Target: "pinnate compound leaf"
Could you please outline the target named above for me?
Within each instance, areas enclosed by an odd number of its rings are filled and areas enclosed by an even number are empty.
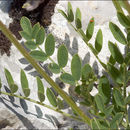
[[[87,27],[86,34],[87,40],[89,41],[92,37],[94,30],[94,24],[95,26],[94,18],[91,18]]]
[[[32,29],[32,38],[34,38],[35,39],[39,30],[40,30],[40,24],[38,23],[34,25]]]
[[[125,45],[127,44],[127,43],[126,39],[124,35],[120,29],[117,25],[111,22],[109,23],[109,27],[115,39],[119,42]]]
[[[117,12],[117,16],[119,21],[124,27],[129,28],[130,26],[130,19],[127,18],[129,17],[126,17],[123,13],[119,12]]]
[[[13,78],[10,72],[8,72],[10,71],[5,68],[4,72],[5,70],[5,75],[9,86],[12,93],[13,93],[17,92],[18,88],[18,87],[14,82]]]
[[[43,27],[41,27],[36,36],[36,44],[39,45],[43,44],[45,37],[45,31]]]
[[[71,75],[67,73],[63,73],[62,75],[61,73],[60,79],[65,83],[67,83],[71,85],[75,85],[75,80],[72,75]]]
[[[118,89],[114,88],[113,93],[116,104],[121,107],[125,107],[125,104],[124,99],[121,93]]]
[[[45,61],[47,59],[47,55],[43,52],[41,51],[35,50],[30,52],[30,56],[33,56],[31,57],[38,61]]]
[[[79,54],[75,54],[72,59],[71,64],[71,69],[72,75],[74,78],[74,79],[78,81],[80,79],[81,73],[81,60],[79,56],[77,55]]]
[[[116,45],[109,41],[108,44],[109,49],[113,58],[120,64],[122,64],[124,61],[124,59],[119,49]]]
[[[116,83],[121,84],[123,83],[122,75],[119,70],[109,63],[108,62],[107,67],[108,71],[113,79]]]
[[[110,105],[112,106],[107,107],[104,111],[106,117],[110,116],[113,110],[114,106],[115,105]]]
[[[30,91],[27,78],[25,73],[22,69],[20,75],[20,77],[21,84],[23,91],[24,94],[27,98],[30,94]]]
[[[47,55],[47,56],[51,56],[54,52],[55,46],[55,40],[53,35],[51,34],[49,34],[46,39],[45,44],[45,51]]]
[[[32,49],[32,50],[37,48],[37,46],[35,42],[33,41],[28,41],[24,43],[26,44],[25,45],[28,49]]]
[[[109,63],[112,63],[110,64],[115,65],[116,61],[115,60],[112,56],[112,54],[109,59]]]
[[[5,68],[4,72],[5,70],[5,75],[9,86],[11,86],[11,84],[14,84],[14,81],[12,76],[10,72],[8,72],[10,71]]]
[[[41,103],[42,102],[45,100],[44,90],[44,87],[42,82],[40,78],[38,77],[37,76],[37,81],[38,93],[38,97]]]
[[[29,33],[27,34],[31,34],[32,30],[32,26],[30,21],[27,17],[23,16],[20,21],[20,24],[24,32]]]
[[[101,112],[104,112],[104,107],[105,109],[104,105],[101,95],[98,94],[94,97],[98,108]]]
[[[79,8],[76,9],[75,20],[75,24],[77,29],[78,29],[82,28],[81,17],[81,12]]]
[[[61,13],[63,17],[67,20],[68,20],[68,18],[65,12],[59,9],[58,8],[58,12]]]
[[[21,36],[22,37],[26,40],[32,40],[32,36],[31,35],[24,31],[21,31],[19,32]]]
[[[49,63],[49,68],[51,71],[51,72],[56,74],[60,73],[60,67],[55,63],[51,63],[50,65]]]
[[[64,68],[66,65],[68,61],[68,52],[66,47],[64,46],[66,45],[61,45],[58,49],[57,60],[58,58],[58,63],[60,68]]]
[[[52,106],[57,107],[57,103],[56,98],[54,94],[50,88],[47,88],[46,93],[47,97],[49,101]]]
[[[121,122],[123,117],[123,113],[116,113],[116,115],[115,115],[110,123],[110,128],[113,129],[118,129],[118,127],[120,123]]]
[[[69,22],[73,22],[74,18],[74,16],[71,3],[69,1],[68,4],[68,10],[67,14],[68,16],[68,20]]]
[[[95,48],[99,54],[100,50],[101,52],[103,41],[103,37],[102,30],[100,28],[96,36],[95,44]]]
[[[104,76],[103,75],[100,79],[98,88],[99,92],[99,93],[102,97],[104,103],[107,104],[109,103],[111,96],[111,90],[108,78],[107,78]]]

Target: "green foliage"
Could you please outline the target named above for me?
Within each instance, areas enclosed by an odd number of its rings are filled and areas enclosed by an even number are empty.
[[[41,103],[42,102],[45,100],[44,90],[44,87],[42,82],[40,78],[38,77],[37,78],[38,93],[38,97]]]
[[[23,91],[24,94],[27,98],[30,94],[30,91],[28,81],[25,73],[22,69],[21,71],[20,77],[21,83],[21,84]]]
[[[71,85],[75,85],[75,80],[72,75],[71,75],[67,73],[62,73],[64,74],[61,74],[60,78],[62,81]]]
[[[72,59],[71,64],[71,70],[73,78],[78,81],[80,79],[81,71],[81,61],[79,56],[77,55],[79,54],[75,54]]]
[[[109,23],[109,27],[115,39],[119,42],[125,45],[127,44],[126,38],[125,37],[123,33],[117,25],[111,22]]]
[[[52,106],[57,107],[57,103],[56,98],[54,94],[50,88],[47,88],[46,94],[49,101]]]
[[[64,68],[66,65],[68,61],[68,52],[66,47],[64,46],[66,45],[61,45],[58,49],[57,60],[58,58],[58,63],[60,68]]]
[[[18,87],[14,82],[13,78],[10,72],[6,69],[5,70],[5,75],[9,86],[12,93],[13,93],[17,92],[18,88]]]
[[[35,60],[40,61],[45,61],[47,58],[47,56],[43,51],[35,50],[30,52],[30,56],[32,56]]]
[[[95,48],[98,52],[99,53],[101,51],[103,42],[103,37],[101,29],[100,28],[96,36],[95,44]]]
[[[86,34],[87,40],[89,41],[92,37],[94,31],[94,27],[95,21],[94,23],[94,18],[91,18],[87,27]]]
[[[81,17],[81,13],[79,8],[76,9],[75,20],[76,28],[78,29],[82,28]]]
[[[47,55],[47,56],[51,56],[54,52],[55,46],[55,40],[52,34],[49,34],[46,39],[45,44],[45,51]]]
[[[73,117],[68,114],[64,114],[64,112],[59,110],[65,107],[63,103],[64,99],[71,107],[72,112],[76,115],[75,119],[79,118],[79,114],[82,119],[79,120],[89,124],[92,129],[110,129],[129,128],[128,111],[128,106],[130,103],[130,94],[125,93],[130,80],[130,73],[129,69],[130,61],[130,54],[129,50],[130,44],[130,17],[123,14],[123,11],[117,12],[117,16],[120,23],[126,30],[125,35],[121,30],[115,23],[110,22],[109,27],[115,39],[126,47],[126,54],[122,54],[117,44],[110,41],[108,43],[108,47],[110,54],[108,63],[104,63],[100,58],[98,54],[101,52],[103,44],[103,33],[101,29],[98,30],[95,40],[95,44],[89,43],[88,42],[92,38],[94,31],[94,25],[95,23],[94,18],[91,18],[89,22],[85,34],[82,28],[81,12],[79,8],[76,9],[76,13],[74,15],[72,6],[70,2],[68,2],[68,6],[67,13],[61,10],[58,10],[66,19],[68,22],[81,37],[90,50],[104,69],[105,73],[106,71],[110,78],[107,77],[104,75],[97,76],[94,72],[93,68],[88,64],[82,66],[81,59],[78,54],[73,55],[70,60],[71,66],[71,74],[65,71],[68,61],[70,58],[68,54],[68,50],[64,44],[60,45],[57,51],[57,61],[55,61],[50,57],[54,54],[55,48],[55,40],[54,35],[50,34],[46,36],[44,28],[38,23],[32,26],[30,21],[27,17],[22,17],[20,23],[23,30],[20,33],[22,37],[26,40],[24,44],[30,51],[29,53],[32,58],[38,62],[43,62],[49,60],[50,62],[48,67],[52,73],[57,74],[62,82],[67,84],[71,87],[74,87],[74,92],[82,101],[78,100],[78,102],[81,106],[88,107],[93,118],[91,120],[75,106],[77,102],[69,99],[71,95],[65,94],[59,87],[55,88],[55,91],[59,92],[61,97],[56,97],[53,91],[49,88],[46,89],[46,93],[44,91],[44,85],[39,77],[36,78],[37,84],[37,94],[39,101],[34,101],[37,103],[70,117]],[[27,98],[30,94],[29,84],[25,72],[21,69],[20,77],[21,85],[23,90],[24,96],[13,95],[16,91],[17,93],[18,87],[15,83],[11,74],[6,68],[5,70],[5,74],[9,87],[11,91],[11,95],[14,96],[31,101],[31,99]],[[43,103],[45,99],[45,94],[47,98],[52,106],[48,106]],[[114,5],[118,3],[118,6],[116,5],[117,10],[122,10],[119,3],[116,1]],[[93,89],[97,89],[97,93],[94,97],[92,94]],[[45,43],[44,49],[39,46]],[[53,86],[56,84],[51,81],[49,83]],[[2,87],[1,80],[0,78],[0,88]],[[114,82],[112,84],[109,80],[109,78]],[[49,80],[49,77],[45,78]],[[3,93],[9,95],[9,93]],[[0,89],[0,93],[2,92]]]

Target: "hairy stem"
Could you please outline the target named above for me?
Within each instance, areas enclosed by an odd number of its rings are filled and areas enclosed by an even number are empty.
[[[32,65],[43,78],[57,91],[60,95],[70,106],[89,126],[90,124],[90,118],[87,116],[85,114],[75,103],[76,102],[73,102],[71,98],[57,85],[46,73],[37,63],[28,53],[22,46],[18,41],[12,34],[9,29],[7,29],[5,25],[0,21],[0,28],[2,31],[6,36],[15,46],[21,53]]]

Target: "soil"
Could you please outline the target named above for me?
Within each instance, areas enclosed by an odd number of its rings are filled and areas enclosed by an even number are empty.
[[[14,22],[10,23],[9,28],[11,32],[15,35],[18,40],[22,39],[21,38],[21,37],[18,32],[21,31],[20,22],[20,20],[22,16],[25,16],[29,18],[32,24],[33,25],[38,22],[43,26],[46,27],[51,24],[51,17],[54,13],[54,9],[56,4],[57,4],[59,0],[45,0],[44,3],[40,4],[40,6],[36,9],[32,11],[29,12],[22,8],[22,6],[25,2],[27,0],[13,0],[13,2],[11,4],[9,12],[9,17],[10,17],[14,20],[12,21]],[[10,50],[11,44],[9,40],[1,33],[3,32],[0,32],[0,52],[2,56],[5,52],[9,57],[10,53]]]

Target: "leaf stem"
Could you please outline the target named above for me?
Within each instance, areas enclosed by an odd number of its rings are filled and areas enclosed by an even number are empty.
[[[69,114],[62,111],[57,108],[52,107],[43,103],[29,98],[17,95],[12,93],[8,93],[6,92],[0,91],[0,93],[6,95],[15,97],[29,101],[33,103],[35,103],[50,109],[59,113],[67,117],[74,119],[78,121],[85,122],[83,120],[75,116]]]
[[[75,110],[76,113],[90,126],[90,118],[86,115],[85,114],[72,100],[57,84],[49,77],[46,73],[37,63],[29,54],[18,41],[12,34],[10,30],[6,28],[6,27],[0,20],[0,28],[5,35],[15,46],[21,53],[32,65],[43,78],[57,91],[60,95],[70,106],[73,110]]]

